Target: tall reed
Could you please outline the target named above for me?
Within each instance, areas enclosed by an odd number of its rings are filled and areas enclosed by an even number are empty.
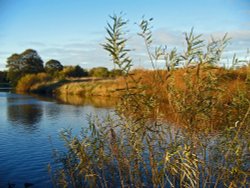
[[[229,40],[226,35],[220,40],[214,40],[206,45],[201,35],[194,35],[193,28],[189,34],[185,34],[186,44],[186,49],[184,53],[178,53],[176,48],[169,52],[165,47],[157,47],[152,51],[153,38],[151,28],[152,19],[142,19],[138,24],[140,29],[139,36],[144,39],[146,50],[153,68],[156,68],[155,64],[160,60],[164,60],[166,64],[165,74],[161,74],[161,70],[156,69],[152,75],[150,84],[141,85],[140,79],[136,78],[130,71],[132,60],[129,55],[130,50],[126,47],[127,41],[124,30],[127,23],[123,16],[115,15],[111,17],[112,23],[107,24],[107,42],[102,46],[110,55],[114,64],[123,71],[124,79],[127,86],[125,94],[121,97],[120,102],[115,111],[115,115],[105,117],[89,116],[89,127],[83,129],[79,135],[73,135],[70,130],[63,131],[62,136],[66,146],[66,152],[56,153],[56,160],[60,165],[55,171],[53,177],[56,187],[203,187],[249,187],[249,154],[250,144],[249,139],[250,109],[249,89],[250,67],[247,65],[247,76],[242,87],[238,87],[228,98],[226,90],[221,83],[220,74],[215,74],[213,69],[217,69],[221,59],[221,55]],[[178,80],[175,75],[177,65],[181,65],[183,70],[182,87],[178,86]],[[175,121],[168,121],[160,109],[163,103]],[[137,88],[129,88],[129,82],[137,83]],[[162,101],[163,94],[167,100]]]

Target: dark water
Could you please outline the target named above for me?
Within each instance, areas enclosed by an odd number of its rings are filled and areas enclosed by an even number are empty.
[[[80,128],[87,125],[87,115],[94,114],[104,116],[112,109],[101,106],[95,108],[90,102],[82,104],[78,101],[77,105],[72,105],[64,104],[53,99],[49,100],[40,99],[36,97],[11,93],[6,90],[2,90],[0,93],[0,188],[8,187],[8,183],[13,183],[17,185],[14,187],[24,187],[24,183],[33,183],[35,187],[52,187],[48,173],[47,166],[49,163],[53,162],[52,155],[52,148],[62,148],[63,144],[59,137],[59,132],[64,128],[72,128],[74,132],[80,131]]]

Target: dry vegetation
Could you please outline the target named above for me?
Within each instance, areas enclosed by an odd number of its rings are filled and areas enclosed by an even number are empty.
[[[59,93],[70,93],[84,95],[98,95],[119,96],[120,100],[115,110],[115,114],[103,118],[94,116],[89,118],[89,127],[84,128],[79,135],[73,135],[70,130],[63,131],[61,135],[65,143],[66,151],[54,152],[56,161],[60,165],[48,166],[55,187],[155,187],[191,187],[195,188],[226,187],[234,188],[239,187],[249,187],[250,128],[250,64],[237,70],[225,69],[217,66],[220,60],[221,54],[228,40],[226,36],[220,40],[214,40],[206,46],[207,51],[204,51],[204,41],[200,39],[201,35],[195,36],[192,31],[186,35],[187,50],[182,54],[177,54],[176,48],[169,52],[159,47],[151,54],[150,49],[152,38],[149,24],[151,20],[143,20],[138,24],[141,30],[139,34],[145,41],[147,53],[154,69],[154,63],[161,58],[166,61],[166,70],[138,70],[130,71],[132,60],[129,56],[129,51],[126,47],[127,40],[124,36],[123,29],[127,22],[121,17],[115,15],[111,17],[114,25],[108,25],[107,30],[108,35],[107,41],[103,46],[109,53],[114,63],[123,73],[124,77],[110,81],[98,81],[82,83],[69,83],[57,88]],[[182,63],[183,69],[174,68],[178,63]]]
[[[161,117],[169,122],[176,123],[178,120],[178,125],[183,124],[188,125],[190,122],[181,122],[180,113],[173,109],[173,96],[175,100],[179,96],[179,100],[188,98],[185,105],[191,104],[195,102],[204,102],[204,98],[210,92],[204,90],[202,95],[201,93],[202,87],[208,84],[215,84],[216,87],[210,95],[216,100],[216,105],[213,106],[213,114],[216,114],[215,118],[212,122],[215,129],[220,128],[221,124],[227,124],[220,121],[227,121],[227,115],[225,111],[231,112],[229,109],[231,104],[238,93],[244,93],[249,100],[250,93],[246,82],[249,71],[249,67],[245,67],[235,70],[213,67],[205,67],[199,68],[199,85],[197,85],[197,67],[174,70],[169,78],[169,72],[165,70],[158,70],[156,71],[140,69],[134,70],[130,72],[130,76],[126,79],[122,77],[115,79],[96,79],[92,78],[76,79],[70,79],[62,81],[53,81],[50,77],[43,73],[36,75],[27,75],[21,79],[16,89],[20,91],[43,92],[46,93],[50,92],[54,94],[65,101],[67,95],[72,95],[72,98],[88,98],[92,96],[105,97],[116,98],[116,101],[127,92],[127,88],[132,93],[138,93],[143,94],[149,98],[153,96],[157,102],[157,109],[151,110],[151,117],[153,118],[156,111],[161,114]],[[204,97],[197,101],[197,97],[194,92],[198,92]],[[173,89],[168,88],[171,86],[177,92],[178,90],[178,95],[174,96]],[[191,88],[186,82],[197,87],[195,91],[195,87]],[[196,113],[195,108],[193,113]],[[208,78],[213,80],[207,80]],[[190,117],[190,114],[186,115]],[[159,75],[161,79],[159,80]]]

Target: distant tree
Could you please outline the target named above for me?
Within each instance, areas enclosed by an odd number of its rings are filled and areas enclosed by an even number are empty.
[[[0,71],[0,83],[7,83],[8,82],[7,75],[7,71]]]
[[[83,77],[88,76],[88,72],[82,68],[78,65],[76,66],[68,66],[64,67],[63,72],[62,70],[60,74],[66,77]]]
[[[89,72],[90,75],[94,77],[108,77],[109,76],[109,72],[107,68],[105,67],[96,67],[92,68]]]
[[[8,70],[7,78],[10,80],[11,84],[15,86],[20,78],[26,74],[43,72],[44,71],[43,62],[42,60],[36,51],[32,49],[28,49],[26,50],[20,54],[14,54],[10,56],[7,60],[7,65],[5,66],[9,69]]]
[[[88,72],[82,68],[78,65],[76,66],[75,67],[74,76],[72,77],[81,77],[88,76]]]
[[[50,74],[54,74],[62,70],[63,70],[63,66],[59,61],[52,59],[50,60],[47,62],[46,61],[45,67],[45,71]]]

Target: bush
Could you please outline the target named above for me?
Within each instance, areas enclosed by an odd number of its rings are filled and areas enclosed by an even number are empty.
[[[108,77],[109,76],[109,72],[107,68],[105,67],[96,67],[92,68],[89,72],[90,75],[94,77]]]
[[[64,67],[64,68],[59,74],[60,76],[65,77],[84,77],[88,76],[88,72],[82,68],[78,65],[76,66],[70,66]]]
[[[28,74],[22,77],[18,82],[16,88],[17,91],[31,91],[35,87],[43,83],[48,82],[52,80],[52,77],[45,73],[39,73],[37,74]]]

